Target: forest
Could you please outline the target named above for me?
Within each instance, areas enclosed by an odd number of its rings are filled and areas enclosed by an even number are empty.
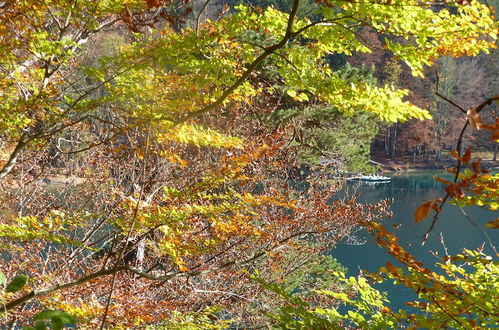
[[[497,159],[499,141],[497,40],[499,28],[495,14],[499,3],[473,0],[440,1],[400,0],[9,0],[0,2],[0,323],[5,329],[350,329],[439,328],[478,329],[498,326],[499,266],[493,237],[499,227],[499,175]],[[439,197],[426,200],[409,212],[408,220],[426,229],[418,243],[425,244],[447,208],[483,208],[495,213],[495,219],[473,224],[484,232],[487,249],[462,249],[460,253],[441,255],[433,265],[422,263],[402,243],[385,219],[392,217],[391,199],[365,202],[356,194],[343,194],[347,176],[416,168],[444,168],[449,174],[433,178],[443,186]],[[362,271],[355,277],[328,252],[360,230],[368,233],[373,242],[391,256],[392,262],[380,263],[377,272]],[[389,282],[413,292],[404,309],[395,309],[379,284]]]

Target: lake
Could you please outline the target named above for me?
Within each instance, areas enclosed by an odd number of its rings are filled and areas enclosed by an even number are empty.
[[[463,215],[459,208],[448,203],[445,207],[426,244],[422,246],[422,237],[431,224],[433,218],[429,217],[417,224],[414,221],[414,212],[419,205],[428,200],[443,197],[444,185],[434,180],[434,175],[445,177],[445,172],[421,172],[392,176],[392,182],[382,184],[348,183],[345,191],[351,193],[356,191],[360,194],[358,201],[373,203],[382,199],[393,199],[391,206],[393,218],[384,220],[384,225],[398,236],[401,245],[429,268],[435,269],[434,265],[438,260],[430,251],[442,256],[446,254],[441,241],[441,233],[449,254],[455,254],[461,252],[463,248],[473,249],[483,246],[486,253],[493,256],[493,252],[484,233],[469,222]],[[357,276],[360,269],[371,272],[375,272],[388,261],[395,263],[392,257],[374,243],[369,234],[363,230],[354,234],[358,240],[366,242],[361,245],[353,245],[346,241],[339,244],[329,253],[349,269],[349,275]],[[401,308],[408,309],[403,303],[415,298],[415,294],[404,286],[395,286],[390,283],[384,283],[375,287],[388,293],[392,309],[397,310]],[[484,228],[485,223],[496,218],[498,213],[484,209],[472,207],[464,209],[475,223]],[[488,229],[488,234],[497,249],[499,238],[496,231]],[[393,229],[394,224],[401,225],[397,230]]]

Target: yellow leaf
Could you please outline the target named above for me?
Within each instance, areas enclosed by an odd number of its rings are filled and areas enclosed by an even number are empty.
[[[144,160],[144,154],[142,150],[141,149],[137,149],[136,152],[137,157],[142,160],[143,158]]]

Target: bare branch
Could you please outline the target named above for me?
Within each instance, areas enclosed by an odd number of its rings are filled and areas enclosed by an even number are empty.
[[[439,93],[439,77],[438,72],[439,71],[435,70],[436,78],[436,88],[435,95],[436,95],[445,101],[449,103],[458,109],[462,112],[466,114],[466,110],[462,107],[456,103]]]
[[[211,1],[212,0],[206,0],[199,12],[196,18],[196,30],[198,35],[199,35],[200,23],[200,19],[202,14],[208,5]]]

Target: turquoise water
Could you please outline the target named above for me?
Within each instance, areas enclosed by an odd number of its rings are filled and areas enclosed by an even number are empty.
[[[401,244],[404,248],[427,266],[433,266],[438,260],[431,252],[437,253],[441,256],[446,254],[441,240],[442,236],[449,254],[459,253],[463,248],[473,249],[483,246],[485,251],[490,255],[494,255],[492,250],[484,233],[469,222],[463,215],[459,208],[450,204],[446,205],[426,244],[422,246],[422,237],[431,224],[431,216],[416,225],[413,215],[416,208],[427,200],[442,197],[444,185],[434,180],[433,175],[443,176],[443,173],[429,172],[422,172],[409,175],[394,175],[391,183],[371,185],[364,183],[347,184],[346,191],[359,193],[359,201],[368,202],[374,202],[384,199],[393,199],[391,206],[393,218],[384,220],[384,225],[398,236]],[[364,230],[355,234],[357,241],[366,241],[361,245],[353,245],[346,241],[342,242],[330,253],[342,264],[348,268],[350,275],[358,275],[360,269],[372,272],[376,271],[388,261],[395,263],[394,259],[382,249],[376,246],[370,236]],[[404,303],[415,297],[411,291],[403,286],[394,286],[389,283],[376,286],[379,290],[387,292],[392,309],[407,308]],[[497,217],[497,213],[482,208],[465,208],[467,213],[475,223],[483,228],[485,223]],[[488,234],[496,248],[499,244],[499,236],[496,231],[489,229]],[[394,229],[394,225],[400,225],[398,229]]]

